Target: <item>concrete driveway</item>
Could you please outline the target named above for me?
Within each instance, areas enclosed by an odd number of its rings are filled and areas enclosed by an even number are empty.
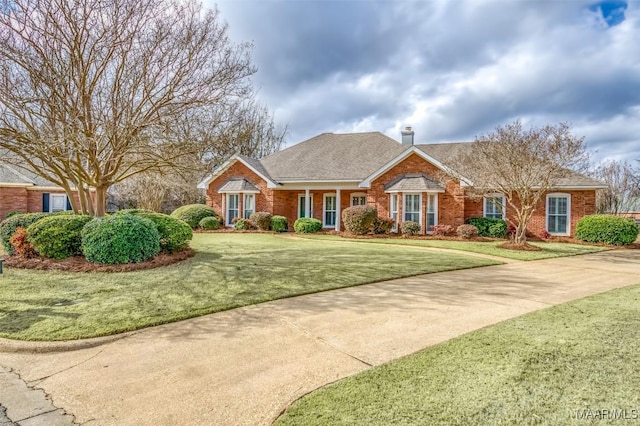
[[[432,274],[275,301],[148,329],[93,347],[62,352],[36,353],[0,352],[0,363],[9,379],[43,391],[52,407],[68,425],[70,417],[64,417],[64,412],[73,414],[77,423],[97,425],[268,425],[295,399],[323,385],[471,331],[529,312],[604,291],[640,282],[640,250],[618,250],[603,253],[531,262],[520,262],[476,269]],[[17,420],[16,405],[6,404],[7,394],[0,391],[0,406],[5,405],[9,419]],[[38,414],[28,418],[28,424],[38,424]],[[38,344],[31,349],[61,349]],[[72,350],[76,342],[65,347]]]

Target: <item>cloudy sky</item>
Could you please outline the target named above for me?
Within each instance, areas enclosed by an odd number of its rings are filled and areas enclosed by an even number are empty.
[[[640,159],[640,0],[594,2],[578,0],[461,0],[457,1],[363,0],[204,0],[211,8],[216,3],[223,19],[229,23],[232,40],[254,42],[253,59],[259,70],[254,79],[261,100],[267,104],[279,123],[288,123],[291,130],[286,144],[291,145],[323,132],[380,131],[398,140],[402,129],[409,124],[416,131],[416,143],[466,141],[520,117],[526,125],[566,122],[573,124],[575,135],[584,136],[597,161],[605,159]]]

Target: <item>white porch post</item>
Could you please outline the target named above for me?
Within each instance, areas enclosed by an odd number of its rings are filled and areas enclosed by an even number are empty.
[[[311,217],[311,208],[310,191],[309,189],[305,189],[305,217],[307,218]]]
[[[341,193],[340,189],[336,189],[336,210],[335,229],[336,231],[340,231],[341,227],[341,222],[340,224],[341,216]]]

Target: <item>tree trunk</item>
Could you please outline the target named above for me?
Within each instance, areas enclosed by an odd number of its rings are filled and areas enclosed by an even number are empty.
[[[100,217],[105,216],[106,212],[106,199],[107,187],[95,187],[95,205],[94,214],[96,217]]]

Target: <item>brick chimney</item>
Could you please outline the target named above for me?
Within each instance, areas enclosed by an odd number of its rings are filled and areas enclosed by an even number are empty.
[[[414,137],[415,133],[410,126],[407,126],[402,132],[401,130],[402,140],[402,145],[414,145]]]

